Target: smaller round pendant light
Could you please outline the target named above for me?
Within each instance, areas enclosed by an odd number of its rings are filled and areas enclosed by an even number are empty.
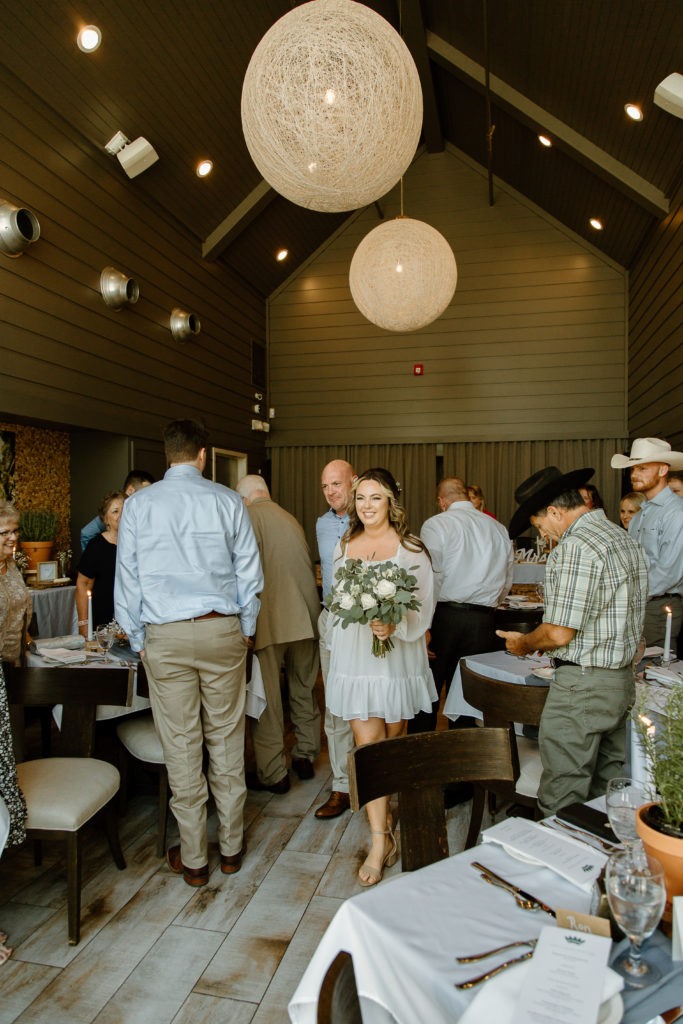
[[[351,262],[349,279],[352,297],[360,312],[371,322],[384,329],[397,332],[415,331],[431,323],[442,314],[452,299],[457,282],[457,266],[451,247],[443,236],[432,226],[410,218],[400,217],[375,227],[359,244]]]
[[[353,0],[316,0],[295,7],[276,22],[262,39],[253,54],[244,79],[241,104],[242,125],[248,150],[258,170],[277,192],[298,205],[318,211],[335,212],[353,210],[374,202],[392,188],[410,164],[416,150],[422,125],[422,93],[418,72],[407,46],[391,25],[373,10]]]

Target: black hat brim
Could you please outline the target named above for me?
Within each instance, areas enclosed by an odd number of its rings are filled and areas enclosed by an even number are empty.
[[[549,504],[562,493],[581,487],[594,475],[594,468],[588,467],[559,476],[541,487],[528,499],[520,505],[510,521],[509,530],[510,537],[514,540],[519,536],[530,523],[530,517]]]

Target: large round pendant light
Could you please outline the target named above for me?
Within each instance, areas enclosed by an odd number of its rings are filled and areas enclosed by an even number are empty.
[[[319,211],[336,212],[352,210],[371,203],[391,189],[410,164],[418,144],[422,122],[422,93],[416,66],[403,40],[384,18],[355,0],[314,0],[294,8],[273,25],[256,48],[244,78],[241,106],[242,122],[247,147],[260,173],[277,192],[299,205]]]
[[[373,323],[387,330],[399,332],[414,331],[427,325],[439,317],[451,301],[457,282],[457,265],[450,245],[436,229],[426,223],[406,217],[400,217],[375,227],[359,244],[351,262],[349,279],[353,300],[362,314]]]

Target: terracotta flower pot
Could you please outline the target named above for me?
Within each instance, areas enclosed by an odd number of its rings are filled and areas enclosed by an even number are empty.
[[[646,851],[658,860],[662,865],[664,870],[667,893],[667,904],[663,915],[665,920],[671,920],[672,907],[671,902],[674,896],[683,895],[683,838],[677,838],[663,833],[653,828],[642,817],[655,803],[648,803],[639,808],[636,817],[636,825],[638,834],[643,842]]]
[[[22,541],[19,545],[29,560],[29,569],[37,569],[37,563],[51,560],[52,553],[55,545],[53,541]]]

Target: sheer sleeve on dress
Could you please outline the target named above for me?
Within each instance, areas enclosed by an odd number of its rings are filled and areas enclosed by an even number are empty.
[[[417,588],[415,596],[421,603],[419,610],[410,611],[396,628],[395,634],[396,638],[410,642],[418,639],[424,635],[429,628],[432,619],[434,607],[434,574],[431,562],[427,554],[423,551],[411,551],[400,545],[397,562],[417,577]]]

